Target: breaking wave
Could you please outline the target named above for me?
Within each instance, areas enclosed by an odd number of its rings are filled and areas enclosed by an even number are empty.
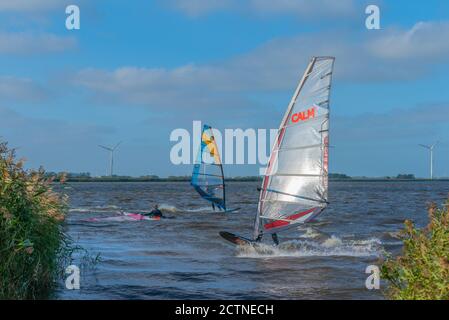
[[[87,208],[73,208],[69,209],[69,212],[75,212],[84,213],[92,211],[91,209]]]
[[[317,242],[309,240],[299,240],[287,241],[276,247],[272,245],[262,244],[255,246],[246,246],[238,247],[238,251],[237,256],[244,258],[260,258],[283,257],[325,257],[338,256],[361,257],[379,257],[382,252],[382,243],[379,239],[375,238],[364,240],[343,240],[335,236],[334,235],[322,242]]]
[[[161,204],[159,207],[160,210],[164,212],[176,213],[180,211],[176,206],[167,204]]]

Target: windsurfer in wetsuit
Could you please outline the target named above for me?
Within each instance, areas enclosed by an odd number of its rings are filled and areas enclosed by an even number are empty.
[[[272,234],[272,239],[275,245],[278,246],[279,244],[279,242],[278,237],[276,233],[272,233],[271,236]],[[258,236],[255,240],[255,242],[261,242],[263,236],[263,232],[260,232]]]
[[[158,218],[163,218],[163,214],[162,213],[159,209],[159,206],[156,204],[151,212],[145,214],[145,216],[153,217]]]
[[[272,233],[272,239],[275,245],[278,246],[279,244],[279,242],[278,237],[276,233]]]
[[[208,184],[206,181],[206,192],[210,194],[211,197],[214,197],[215,196],[215,192],[214,188],[210,188],[207,184]],[[216,211],[215,203],[212,201],[211,200],[211,205],[214,212]]]

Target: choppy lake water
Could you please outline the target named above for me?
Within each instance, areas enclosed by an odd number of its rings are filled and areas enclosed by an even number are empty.
[[[64,191],[69,195],[71,208],[67,222],[67,230],[71,237],[92,255],[100,253],[101,259],[94,268],[82,268],[81,290],[66,290],[62,282],[56,294],[56,299],[382,299],[382,292],[365,288],[365,270],[368,265],[377,264],[384,251],[400,252],[401,244],[396,234],[402,228],[404,219],[411,219],[421,226],[427,222],[426,204],[431,201],[442,204],[449,194],[449,182],[330,182],[330,205],[317,221],[279,235],[281,246],[274,248],[267,237],[265,246],[258,250],[241,250],[227,243],[217,235],[219,231],[225,230],[250,237],[257,207],[259,182],[234,182],[227,185],[228,207],[241,207],[239,212],[227,214],[210,213],[210,206],[195,193],[188,183],[73,183]],[[128,211],[149,210],[155,202],[160,204],[165,215],[175,218],[158,221],[106,221],[93,223],[85,220],[94,217],[119,217],[121,209]]]

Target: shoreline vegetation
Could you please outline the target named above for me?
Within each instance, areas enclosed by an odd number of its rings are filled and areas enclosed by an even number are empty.
[[[74,251],[70,240],[63,231],[63,224],[67,210],[67,198],[54,192],[51,187],[52,179],[47,177],[42,169],[35,171],[23,169],[24,160],[16,160],[14,151],[9,149],[6,142],[0,142],[0,299],[44,299],[49,298],[53,291],[58,277]]]
[[[382,278],[386,280],[389,284],[389,289],[385,292],[388,298],[396,300],[449,300],[449,198],[442,208],[438,208],[435,204],[431,204],[428,209],[429,221],[427,226],[421,229],[416,228],[411,220],[405,221],[405,228],[401,231],[401,236],[404,243],[402,254],[394,258],[388,256],[382,267]]]
[[[64,177],[64,182],[190,182],[192,176],[178,176],[160,177],[156,175],[150,175],[137,177],[127,176],[106,176],[94,177],[87,173],[58,173],[50,172],[45,175],[57,182],[59,182],[60,177]],[[441,178],[434,178],[433,180],[426,178],[417,178],[411,174],[400,174],[394,177],[353,177],[343,174],[331,174],[329,176],[329,181],[342,182],[403,182],[401,181],[409,182],[444,181],[449,181],[449,177]],[[263,177],[261,176],[238,176],[234,177],[226,177],[225,182],[241,182],[262,181]]]

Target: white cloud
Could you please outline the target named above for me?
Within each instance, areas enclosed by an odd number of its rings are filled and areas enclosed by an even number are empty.
[[[77,43],[75,39],[71,37],[61,37],[53,34],[45,33],[16,32],[14,33],[0,32],[0,54],[30,54],[50,52],[60,52],[75,48]]]
[[[310,57],[315,55],[336,56],[336,77],[341,80],[358,81],[381,81],[412,80],[430,73],[435,65],[444,66],[449,62],[449,22],[434,23],[430,22],[425,23],[419,22],[409,30],[401,30],[387,29],[373,32],[369,31],[364,31],[360,33],[334,32],[323,32],[273,40],[247,54],[237,58],[233,63],[240,79],[242,73],[254,74],[253,84],[263,83],[262,88],[280,89],[298,78],[301,71]]]
[[[267,106],[273,107],[271,103],[253,97],[279,93],[292,92],[309,60],[314,55],[330,55],[336,57],[335,81],[357,82],[383,82],[406,80],[413,80],[431,73],[435,66],[444,67],[449,65],[439,61],[437,65],[432,57],[444,57],[449,63],[449,50],[443,56],[444,48],[434,50],[421,46],[409,46],[408,54],[414,59],[403,58],[399,62],[395,53],[387,54],[388,46],[381,52],[372,49],[372,43],[383,43],[398,31],[384,30],[378,33],[359,33],[350,37],[345,33],[332,33],[310,34],[296,37],[277,39],[269,42],[246,54],[240,55],[225,61],[201,65],[191,64],[171,69],[153,68],[122,67],[114,70],[86,69],[76,74],[72,80],[74,84],[86,89],[89,95],[104,104],[115,103],[146,106],[159,111],[169,108],[173,110],[189,110],[190,117],[207,108],[213,109],[214,115],[226,109],[226,118],[232,117],[232,110],[246,110],[251,115]],[[441,32],[430,33],[435,41],[441,41],[446,35]],[[433,47],[432,39],[428,39],[429,46]],[[402,31],[406,34],[412,31]],[[412,30],[420,27],[415,26]]]
[[[87,69],[80,72],[75,76],[74,83],[90,89],[96,98],[103,100],[121,101],[134,104],[165,107],[170,106],[183,108],[187,106],[200,108],[205,106],[220,105],[225,102],[222,95],[233,90],[241,90],[232,83],[233,78],[230,73],[221,67],[187,65],[170,70],[128,67],[119,68],[111,72],[97,69]],[[233,98],[227,97],[226,102]]]
[[[382,58],[391,59],[437,59],[448,56],[449,52],[449,22],[420,22],[416,24],[409,30],[394,30],[384,37],[379,38],[369,44],[369,49],[376,55]]]

